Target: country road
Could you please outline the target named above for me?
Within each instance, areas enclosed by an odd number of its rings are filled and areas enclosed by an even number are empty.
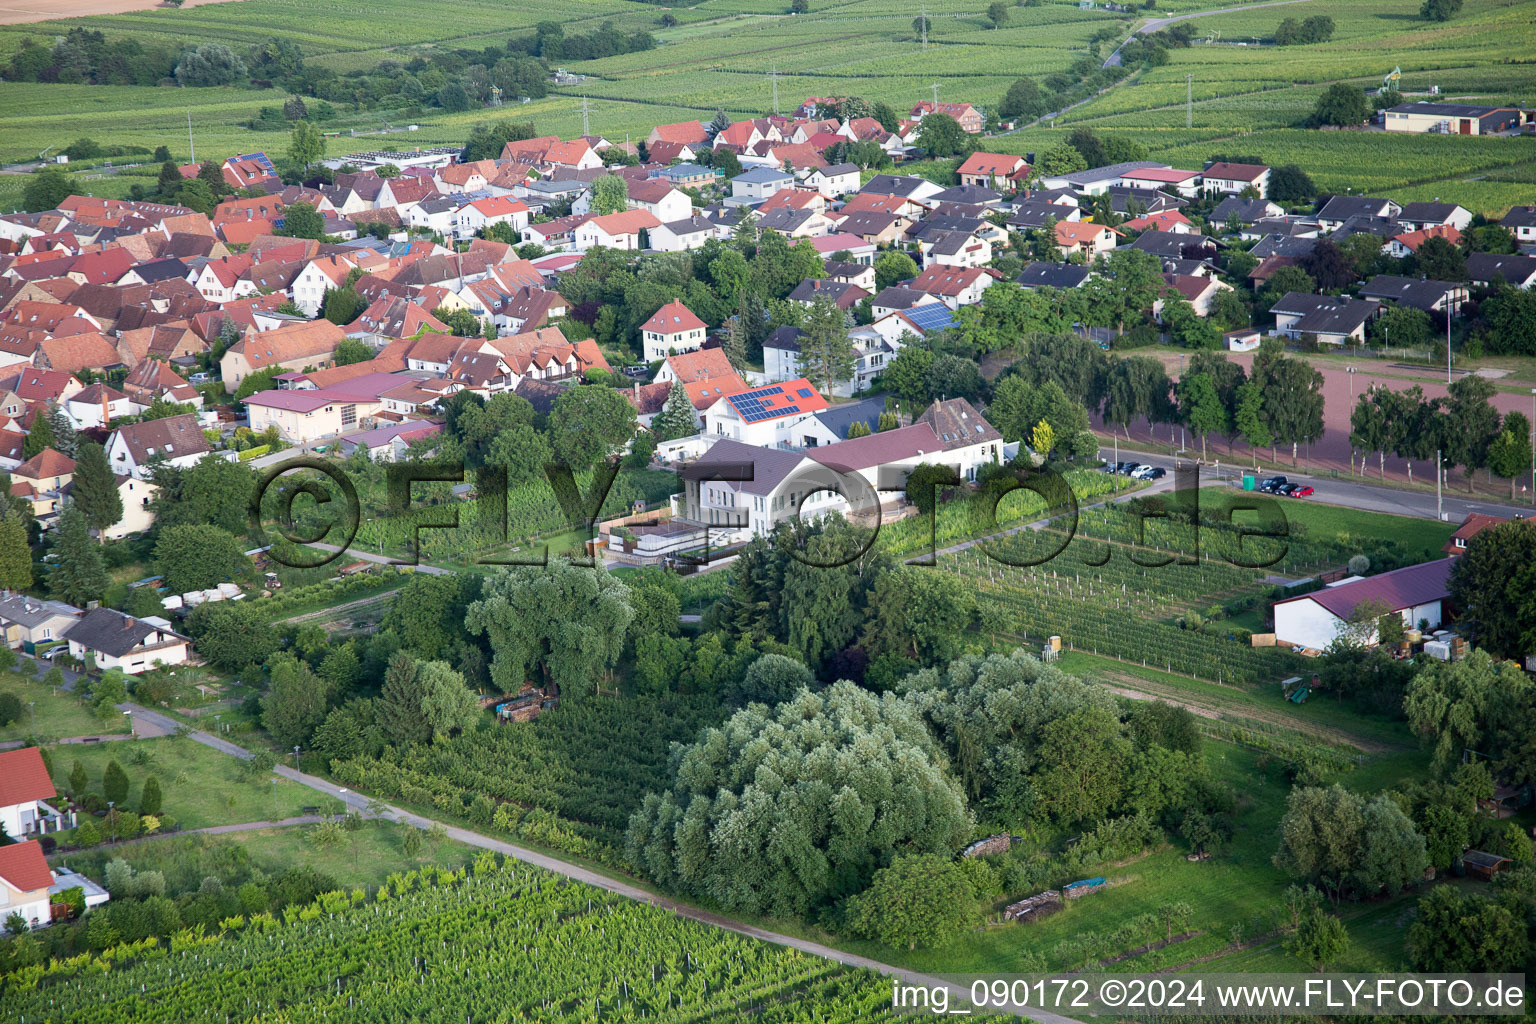
[[[1125,42],[1136,36],[1154,33],[1174,23],[1215,15],[1225,14],[1262,8],[1309,2],[1312,0],[1267,0],[1267,2],[1230,7],[1147,20],[1134,30]],[[1104,62],[1104,67],[1119,66],[1122,43]]]
[[[958,984],[863,957],[810,941],[767,930],[687,905],[570,862],[385,804],[379,816],[385,819],[425,830],[439,824],[450,838],[469,846],[489,850],[560,875],[675,914],[691,920],[783,946],[849,966],[868,969],[910,984],[948,988],[955,1000],[969,999],[968,991]],[[273,769],[276,775],[299,783],[366,815],[372,798],[280,764]],[[254,754],[231,742],[194,729],[185,737],[230,756],[247,761]],[[118,705],[119,710],[132,711],[136,720],[144,720],[172,731],[183,723],[130,702]],[[1016,1014],[1047,1024],[1082,1024],[1074,1019],[1024,1006]],[[232,826],[226,830],[239,830],[247,826]]]

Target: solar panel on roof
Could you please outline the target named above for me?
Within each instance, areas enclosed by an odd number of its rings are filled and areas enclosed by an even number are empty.
[[[802,388],[798,390],[799,397],[808,398],[812,397],[812,392],[810,389]]]

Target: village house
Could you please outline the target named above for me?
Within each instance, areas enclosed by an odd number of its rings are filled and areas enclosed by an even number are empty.
[[[141,480],[149,479],[153,460],[162,460],[173,466],[185,468],[194,464],[212,449],[194,414],[188,413],[119,427],[110,436],[106,445],[108,460],[115,474],[132,476]]]
[[[1023,157],[1010,155],[975,152],[966,158],[956,170],[961,184],[1008,191],[1022,185],[1029,175],[1030,167]]]
[[[603,216],[591,217],[575,227],[572,244],[575,250],[582,251],[597,246],[627,250],[639,250],[645,248],[649,230],[660,225],[661,221],[653,214],[644,210],[628,210]]]
[[[919,123],[925,115],[932,113],[944,114],[953,118],[965,132],[972,134],[980,133],[984,127],[984,118],[980,110],[968,103],[935,103],[931,101],[921,101],[909,111],[909,117]]]
[[[904,287],[908,289],[924,293],[953,310],[980,301],[982,292],[996,280],[990,273],[978,268],[963,268],[935,265],[927,268]]]
[[[0,598],[0,630],[3,630],[5,645],[32,655],[39,644],[47,645],[60,642],[82,613],[79,609],[62,602],[34,597],[26,594],[6,591]],[[7,823],[7,832],[14,837],[24,834]],[[0,816],[5,815],[5,809],[0,806]]]
[[[81,661],[90,656],[99,670],[121,669],[126,675],[137,675],[163,665],[177,665],[186,662],[190,639],[172,630],[166,620],[158,617],[140,619],[101,606],[88,612],[70,629],[67,637],[71,655]]]
[[[1266,198],[1271,176],[1271,168],[1262,165],[1221,162],[1211,162],[1206,165],[1203,172],[1201,190],[1208,195],[1237,195],[1251,188],[1260,199]]]
[[[528,225],[531,215],[528,205],[510,195],[471,200],[455,209],[453,226],[455,236],[462,240],[472,238],[481,231],[496,224],[507,224],[516,232],[522,232]]]
[[[1374,300],[1353,299],[1304,293],[1289,292],[1269,310],[1276,318],[1276,325],[1271,333],[1296,340],[1310,334],[1320,344],[1340,345],[1365,343],[1365,325],[1382,311],[1381,304]]]
[[[716,438],[729,438],[762,448],[807,446],[798,431],[797,427],[814,414],[827,408],[828,403],[807,379],[801,377],[721,397],[706,410],[704,416],[704,432]]]
[[[1077,254],[1090,258],[1115,248],[1117,235],[1113,228],[1090,221],[1063,221],[1055,223],[1055,241],[1063,254],[1069,256]]]
[[[675,300],[660,308],[641,328],[644,358],[648,362],[655,362],[674,352],[685,352],[699,349],[703,344],[707,331],[707,325],[694,314],[680,301]]]
[[[1430,313],[1457,314],[1470,297],[1466,285],[1460,283],[1417,279],[1378,274],[1359,288],[1360,298],[1394,303]]]
[[[346,336],[340,327],[326,320],[315,320],[246,336],[229,348],[220,360],[221,377],[227,392],[234,393],[248,374],[267,369],[299,370],[309,366],[319,367],[329,364],[337,346]]]
[[[51,521],[60,509],[63,498],[63,488],[72,480],[75,469],[74,460],[52,448],[47,447],[11,471],[10,496],[28,501],[35,519]]]
[[[1425,620],[1431,629],[1441,626],[1444,602],[1449,596],[1449,578],[1455,559],[1445,558],[1362,578],[1356,577],[1336,582],[1310,594],[1273,602],[1276,642],[1293,647],[1323,651],[1339,637],[1359,633],[1364,644],[1377,643],[1377,628],[1374,623],[1354,624],[1354,611],[1363,604],[1400,617],[1408,629]]]
[[[628,186],[628,200],[631,209],[643,210],[651,214],[662,223],[678,221],[690,217],[693,212],[692,200],[683,192],[666,181],[650,179],[630,182]]]

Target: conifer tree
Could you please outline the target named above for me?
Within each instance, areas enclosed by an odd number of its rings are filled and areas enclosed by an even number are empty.
[[[0,515],[0,587],[20,591],[29,590],[33,581],[32,553],[28,543],[26,526],[22,515],[13,509],[7,508]]]
[[[34,419],[23,446],[23,457],[29,459],[55,444],[55,436],[48,416],[40,412]]]
[[[680,382],[674,381],[663,409],[656,416],[651,425],[652,432],[658,441],[666,441],[688,436],[696,432],[696,422],[694,410],[685,388]]]
[[[93,600],[100,600],[109,582],[102,560],[99,546],[92,542],[84,515],[76,505],[70,504],[61,512],[54,548],[57,559],[49,574],[49,587],[53,596],[70,604],[80,607]]]
[[[431,738],[431,726],[422,711],[422,698],[424,694],[416,661],[402,650],[392,656],[386,670],[377,707],[378,725],[390,742],[400,745],[423,742]]]
[[[52,445],[55,449],[72,458],[76,455],[77,443],[75,429],[58,405],[50,403],[47,408],[47,419],[54,438]]]
[[[86,442],[79,446],[74,475],[74,503],[79,506],[88,526],[100,534],[122,520],[124,509],[117,483],[102,445],[92,442]]]

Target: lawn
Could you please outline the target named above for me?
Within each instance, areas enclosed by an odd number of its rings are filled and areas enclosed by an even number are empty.
[[[348,831],[344,842],[330,847],[317,846],[310,838],[311,826],[285,826],[214,836],[174,836],[61,855],[54,859],[99,880],[108,861],[119,856],[141,870],[164,870],[168,864],[231,863],[230,858],[209,854],[212,849],[239,848],[249,857],[248,866],[272,876],[297,865],[312,868],[333,877],[344,888],[371,888],[380,885],[389,874],[432,864],[454,869],[472,859],[472,849],[448,838],[435,843],[425,836],[415,856],[405,854],[403,838],[412,827],[375,819],[356,831]],[[239,880],[225,876],[225,883]]]
[[[312,790],[297,783],[269,775],[243,782],[238,775],[239,760],[191,740],[166,737],[92,745],[71,745],[50,747],[55,785],[62,790],[67,788],[67,778],[77,760],[85,767],[90,780],[88,792],[101,793],[101,777],[109,761],[116,759],[131,780],[127,806],[136,810],[145,777],[156,774],[162,788],[162,811],[174,817],[179,826],[186,829],[275,819],[301,815],[305,806],[322,804],[324,800]]]
[[[0,741],[23,739],[33,737],[44,743],[70,737],[127,733],[128,726],[123,716],[114,710],[107,716],[98,716],[75,695],[63,690],[55,691],[38,680],[12,672],[0,673],[0,692],[16,694],[26,707],[20,720],[0,728]]]
[[[1391,538],[1406,553],[1416,556],[1419,561],[1440,558],[1442,548],[1458,525],[1434,520],[1365,511],[1312,501],[1293,501],[1284,505],[1287,521],[1303,526],[1308,543],[1333,541],[1344,547],[1363,540]],[[1211,489],[1230,497],[1231,490]]]

